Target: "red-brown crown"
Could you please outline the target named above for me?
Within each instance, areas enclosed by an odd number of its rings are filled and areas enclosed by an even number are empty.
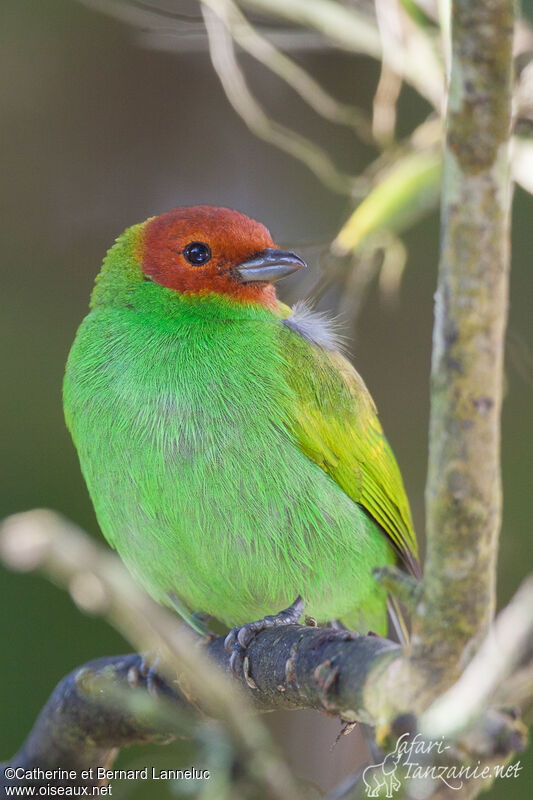
[[[265,226],[234,210],[209,206],[179,207],[147,221],[144,231],[142,254],[142,268],[146,276],[161,285],[183,293],[228,295],[238,301],[259,303],[273,309],[277,307],[274,285],[268,282],[243,282],[235,268],[258,253],[275,247],[270,234]],[[191,259],[201,262],[205,249],[190,245],[207,244],[209,259],[203,263],[191,263]]]

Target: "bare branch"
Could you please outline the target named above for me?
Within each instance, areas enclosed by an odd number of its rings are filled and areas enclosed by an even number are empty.
[[[137,39],[143,44],[150,48],[175,52],[208,50],[208,42],[202,15],[189,15],[135,0],[76,0],[95,11],[111,16],[136,29]],[[276,24],[268,25],[257,22],[255,28],[266,39],[286,51],[305,51],[318,50],[323,51],[333,46],[329,44],[319,32]]]
[[[458,675],[487,631],[494,611],[497,549],[501,515],[500,447],[500,419],[504,339],[508,298],[510,190],[509,147],[511,120],[513,0],[492,0],[488,3],[456,0],[452,20],[452,61],[442,200],[443,227],[433,346],[429,471],[426,495],[428,543],[423,596],[414,623],[413,662],[424,672],[429,695],[435,697]]]
[[[233,679],[228,683],[229,661],[222,636],[213,636],[206,642],[184,631],[174,616],[154,603],[134,582],[117,557],[95,543],[66,520],[50,512],[38,511],[9,517],[0,531],[0,555],[6,565],[19,570],[39,569],[66,588],[81,607],[104,615],[116,628],[133,640],[156,647],[162,655],[161,671],[166,683],[158,682],[158,693],[154,699],[139,656],[133,655],[98,660],[74,671],[57,686],[23,747],[8,765],[79,770],[111,764],[120,747],[142,741],[168,742],[177,734],[201,740],[199,708],[224,722],[236,755],[260,786],[261,795],[269,798],[298,797],[298,790],[255,716],[248,715],[245,694],[258,710],[313,708],[349,721],[359,720],[379,726],[386,735],[395,719],[397,696],[404,655],[396,644],[376,636],[363,636],[346,631],[294,625],[268,629],[256,635],[248,649],[247,674],[253,678],[254,690],[242,679],[242,691],[236,693]],[[523,746],[524,734],[519,722],[480,705],[475,736],[468,732],[459,740],[465,753],[487,761]],[[218,696],[221,688],[226,690],[228,698]],[[235,704],[228,712],[227,703]]]
[[[389,53],[396,51],[401,44],[402,28],[398,5],[394,0],[376,0],[375,6],[377,23],[382,43],[382,57],[381,72],[373,103],[373,111],[372,130],[377,141],[384,146],[393,142],[396,123],[396,108],[402,85],[402,79],[389,64],[390,57]]]
[[[240,0],[241,4],[266,14],[286,19],[296,24],[317,30],[339,46],[351,52],[360,52],[377,59],[381,59],[381,42],[377,27],[373,18],[334,0]]]
[[[253,133],[281,149],[306,164],[324,184],[334,191],[349,194],[355,179],[338,171],[326,152],[306,138],[270,119],[250,92],[236,59],[232,37],[222,20],[209,8],[203,6],[202,10],[208,34],[211,59],[229,101]]]
[[[359,109],[342,103],[331,97],[312,76],[260,34],[249,22],[232,0],[201,0],[204,4],[212,9],[223,21],[235,40],[246,52],[284,80],[291,87],[319,114],[330,121],[350,127],[365,141],[372,141],[372,131],[370,122],[366,113]]]
[[[382,49],[380,37],[375,19],[365,15],[353,7],[348,7],[334,0],[240,0],[242,4],[268,14],[277,16],[319,31],[340,47],[351,52],[358,52],[382,60]],[[402,77],[436,108],[440,108],[443,92],[443,69],[436,50],[437,45],[427,33],[421,31],[411,24],[405,32],[406,36],[403,47],[395,48],[388,53],[389,66]]]
[[[206,718],[198,713],[194,700],[175,687],[175,681],[164,683],[158,675],[150,681],[141,655],[132,654],[94,660],[74,670],[60,682],[45,705],[25,743],[9,762],[0,765],[0,795],[6,768],[61,771],[51,779],[31,779],[6,780],[5,785],[79,785],[91,787],[100,784],[98,768],[111,768],[120,749],[135,744],[148,743],[167,744],[178,736],[194,740],[199,747],[205,740]],[[256,691],[246,689],[260,710],[306,708],[315,708],[336,716],[342,707],[359,701],[363,692],[365,673],[374,668],[375,659],[390,659],[399,648],[376,637],[356,636],[340,631],[292,626],[282,631],[271,629],[260,634],[250,647],[250,658],[254,671],[254,677],[262,686]],[[224,670],[229,670],[229,661],[223,645],[224,637],[213,637],[205,647],[206,653]],[[239,767],[246,772],[251,754],[227,739],[225,746],[220,748],[230,762],[247,761]],[[265,785],[258,788],[261,797],[281,797],[281,792],[265,791]],[[217,728],[209,727],[210,750],[217,744],[212,741]],[[361,696],[351,690],[354,676]],[[74,770],[77,776],[67,779],[64,772]],[[252,772],[262,765],[256,763],[252,765]],[[224,737],[224,729],[220,725],[220,737]],[[239,709],[243,714],[246,710],[241,703]],[[228,763],[228,772],[235,765]],[[84,770],[93,772],[83,776]]]

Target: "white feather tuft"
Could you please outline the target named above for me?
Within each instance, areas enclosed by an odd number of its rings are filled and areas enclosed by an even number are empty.
[[[294,306],[291,315],[283,320],[283,324],[300,335],[307,340],[329,351],[342,351],[344,347],[344,337],[338,332],[338,321],[323,312],[316,312],[304,301],[298,301]]]

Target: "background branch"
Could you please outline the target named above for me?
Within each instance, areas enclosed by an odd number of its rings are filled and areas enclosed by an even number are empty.
[[[382,43],[375,18],[360,11],[354,7],[349,7],[334,0],[242,0],[242,5],[289,20],[294,23],[315,29],[340,47],[352,52],[357,52],[381,60],[382,56]],[[388,54],[388,65],[418,91],[434,108],[439,108],[442,101],[443,91],[443,81],[442,66],[438,55],[436,42],[428,41],[428,36],[421,36],[416,27],[406,21],[404,46],[390,50]]]
[[[260,35],[255,27],[249,23],[236,4],[231,0],[200,0],[204,5],[210,8],[222,19],[237,44],[251,56],[277,75],[295,91],[317,113],[332,122],[350,127],[366,142],[372,141],[372,127],[367,114],[362,110],[337,101],[303,68],[264,37]]]
[[[202,4],[202,9],[209,41],[209,51],[213,66],[219,77],[227,97],[229,101],[253,133],[283,150],[306,164],[328,188],[336,192],[349,194],[355,179],[338,171],[326,152],[305,137],[288,128],[271,120],[250,92],[243,74],[239,67],[236,57],[232,38],[225,24],[216,13]]]

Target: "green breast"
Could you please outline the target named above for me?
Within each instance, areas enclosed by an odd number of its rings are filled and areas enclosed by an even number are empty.
[[[362,625],[381,629],[385,598],[369,576],[372,565],[394,561],[392,550],[372,522],[338,485],[300,450],[289,432],[293,398],[285,379],[279,320],[262,309],[228,318],[207,298],[161,314],[148,302],[144,309],[95,307],[81,325],[67,364],[64,388],[65,413],[103,533],[137,577],[159,601],[168,602],[169,592],[179,596],[189,609],[207,611],[232,626],[274,612],[303,595],[307,613],[321,620],[357,616],[362,605],[366,609]]]

